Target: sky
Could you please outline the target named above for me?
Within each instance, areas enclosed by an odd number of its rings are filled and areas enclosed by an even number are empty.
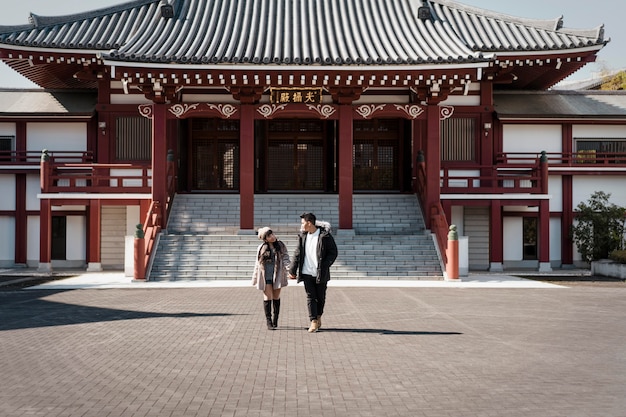
[[[569,77],[566,81],[581,80],[599,76],[602,72],[626,69],[626,1],[620,0],[460,0],[464,4],[496,11],[500,13],[526,18],[551,19],[563,16],[564,27],[580,29],[592,29],[604,24],[605,38],[611,39],[607,46],[601,50],[595,63],[589,64],[581,70]],[[4,5],[0,18],[0,25],[17,25],[28,24],[29,13],[45,16],[56,16],[83,12],[124,3],[124,0],[90,0],[86,1],[68,0],[23,0],[13,1],[3,0]],[[0,88],[34,88],[38,86],[18,74],[3,63],[0,63]]]

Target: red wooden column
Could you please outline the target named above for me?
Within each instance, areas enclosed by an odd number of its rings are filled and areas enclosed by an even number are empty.
[[[26,174],[16,174],[15,177],[15,253],[14,262],[18,265],[27,265],[27,241],[28,231],[27,202],[26,188],[27,186],[27,178]]]
[[[101,258],[101,200],[97,199],[93,199],[89,201],[88,212],[88,226],[87,249],[87,271],[94,272],[102,271]]]
[[[353,149],[353,123],[352,106],[347,104],[341,104],[339,107],[339,146],[338,155],[339,168],[338,172],[339,178],[338,186],[339,194],[339,229],[346,229],[351,230],[353,227],[353,163],[352,159]]]
[[[51,220],[52,214],[52,207],[51,200],[47,199],[40,199],[40,246],[39,263],[38,272],[52,272],[51,257],[52,222]]]
[[[430,213],[433,206],[440,204],[440,173],[441,165],[440,161],[441,157],[440,152],[440,107],[435,104],[428,104],[426,111],[426,133],[425,150],[426,172],[426,192],[425,203],[426,207],[423,208],[424,213]],[[431,219],[427,214],[425,221],[427,229],[431,227]]]
[[[564,265],[574,265],[573,254],[573,242],[569,232],[570,228],[573,224],[575,219],[573,209],[573,179],[571,175],[562,175],[562,205],[561,228],[561,263]]]
[[[574,222],[573,191],[573,178],[572,174],[562,175],[562,205],[561,228],[561,263],[564,265],[574,265],[574,245],[571,237],[569,231]],[[572,154],[573,150],[573,129],[571,123],[564,123],[562,127],[562,150],[563,156]]]
[[[490,239],[491,243],[490,264],[490,272],[499,272],[503,271],[503,236],[502,213],[502,205],[500,200],[491,200],[491,206]]]
[[[15,258],[14,260],[17,265],[27,265],[27,238],[28,234],[27,215],[27,174],[15,174],[15,197],[16,201],[15,208]],[[26,122],[22,121],[15,123],[16,129],[16,150],[18,153],[27,151],[26,143],[27,133]]]
[[[254,106],[251,104],[241,104],[240,134],[240,230],[254,230],[254,128]]]
[[[552,271],[550,260],[550,214],[549,199],[544,199],[540,201],[539,212],[539,271],[544,272]]]
[[[167,226],[167,220],[165,211],[167,198],[167,105],[163,103],[153,103],[152,132],[152,200],[160,203],[159,207],[161,220],[161,225],[164,230]]]

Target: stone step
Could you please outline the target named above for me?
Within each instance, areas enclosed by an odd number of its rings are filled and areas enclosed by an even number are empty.
[[[167,229],[160,238],[150,273],[151,280],[197,280],[226,279],[249,280],[253,270],[256,250],[260,242],[253,231],[239,231],[239,195],[186,194],[176,196]],[[414,195],[354,195],[353,220],[354,234],[333,232],[339,251],[339,257],[331,269],[332,279],[441,279],[441,265],[432,237],[425,232],[420,208]],[[327,221],[336,226],[338,222],[338,197],[334,195],[288,195],[268,194],[255,196],[255,220],[259,226],[270,226],[287,246],[291,255],[297,243],[297,233],[300,227],[300,213],[307,211],[315,212],[319,220]]]

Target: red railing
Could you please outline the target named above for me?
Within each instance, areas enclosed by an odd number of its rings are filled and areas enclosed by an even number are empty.
[[[0,165],[39,165],[41,160],[42,152],[40,151],[0,151]],[[93,153],[85,151],[55,151],[53,152],[48,152],[47,154],[51,163],[57,163],[61,162],[70,163],[88,163],[93,162]]]
[[[440,193],[480,193],[495,194],[519,192],[528,193],[545,193],[547,189],[547,184],[544,180],[540,164],[535,163],[531,166],[517,166],[510,165],[506,167],[498,166],[474,166],[470,169],[452,168],[441,168],[440,187]]]
[[[626,165],[626,153],[612,152],[598,152],[594,150],[583,150],[571,153],[555,153],[545,152],[549,165],[570,166],[575,167],[589,165],[597,167],[599,165],[608,165],[612,166],[617,165]],[[500,153],[496,155],[496,159],[497,165],[514,165],[527,164],[537,160],[541,157],[542,153],[529,153],[519,152],[517,153]]]
[[[41,187],[43,193],[64,192],[103,193],[151,193],[151,179],[150,166],[129,164],[97,164],[55,163],[51,161],[41,162]]]
[[[445,266],[447,267],[447,247],[449,226],[443,209],[440,203],[432,206],[430,212],[431,228],[431,232],[435,234],[442,260]]]
[[[143,229],[145,242],[144,265],[144,271],[148,272],[148,268],[150,261],[156,242],[157,237],[161,230],[161,210],[159,202],[153,201],[150,206],[143,225]]]

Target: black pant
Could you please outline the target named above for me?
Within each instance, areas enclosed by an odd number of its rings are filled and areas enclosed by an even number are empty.
[[[316,283],[316,277],[304,274],[302,276],[307,297],[307,303],[310,320],[315,320],[317,317],[322,315],[324,311],[325,299],[326,297],[327,283],[323,282],[319,284]]]

